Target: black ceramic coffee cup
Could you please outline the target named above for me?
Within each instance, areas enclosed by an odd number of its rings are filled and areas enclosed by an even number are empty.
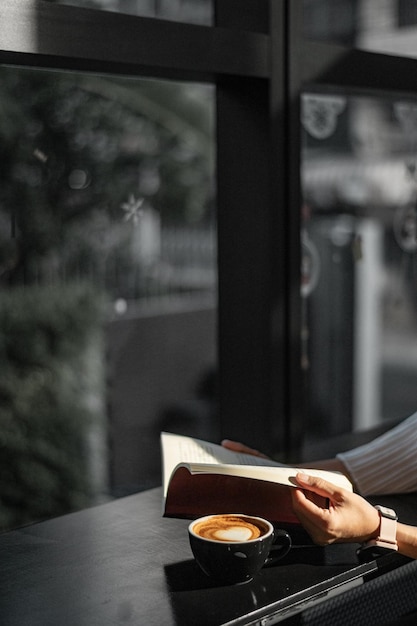
[[[291,548],[291,538],[286,531],[274,528],[268,520],[258,517],[241,514],[220,514],[206,516],[197,519],[189,524],[188,531],[191,549],[196,560],[200,567],[210,578],[224,584],[229,584],[245,582],[251,580],[265,564],[271,565],[284,557]]]

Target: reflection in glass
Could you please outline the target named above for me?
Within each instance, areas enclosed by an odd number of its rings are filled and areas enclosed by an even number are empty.
[[[381,53],[412,57],[416,57],[415,41],[417,25],[417,13],[416,4],[414,0],[344,0],[302,0],[303,10],[304,36],[310,39],[329,42]]]
[[[338,117],[345,107],[345,98],[338,96],[333,96],[318,94],[303,94],[302,99],[302,115],[301,122],[306,131],[313,137],[317,139],[324,139],[329,137],[335,132],[338,122]]]
[[[213,96],[210,86],[126,79],[116,77],[28,70],[4,67],[0,69],[0,141],[3,165],[0,174],[0,350],[1,368],[0,385],[1,499],[0,528],[10,527],[84,506],[98,500],[160,483],[159,431],[163,428],[208,437],[216,427],[214,411],[216,253],[213,184]]]
[[[305,307],[303,337],[308,339],[304,345],[303,364],[308,367],[309,389],[309,430],[312,438],[367,428],[386,420],[404,417],[416,409],[417,350],[417,180],[409,163],[415,163],[417,154],[415,113],[416,102],[384,97],[346,96],[344,108],[337,117],[337,126],[331,134],[320,136],[303,123],[302,176],[304,200],[303,215],[303,236],[313,243],[319,256],[320,275],[311,291],[302,290]],[[307,93],[303,99],[303,107],[308,101]]]

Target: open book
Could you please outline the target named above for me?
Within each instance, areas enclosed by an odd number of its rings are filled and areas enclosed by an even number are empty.
[[[296,468],[283,465],[271,460],[231,451],[219,445],[193,438],[162,432],[161,443],[163,474],[163,515],[169,517],[194,518],[213,513],[244,513],[264,517],[273,522],[295,524],[299,523],[292,509],[290,489],[295,486]],[[302,469],[306,473],[322,477],[332,483],[352,491],[352,485],[342,473],[311,469]]]

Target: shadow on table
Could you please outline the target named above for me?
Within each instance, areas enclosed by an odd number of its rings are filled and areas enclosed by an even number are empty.
[[[200,568],[194,559],[191,559],[166,566],[165,567],[165,574],[167,583],[170,591],[174,592],[193,591],[211,588],[215,588],[220,586],[219,584],[209,578]]]
[[[280,580],[274,586],[267,582],[268,575],[262,572],[249,582],[227,585],[217,583],[204,574],[194,560],[188,560],[164,567],[172,609],[175,616],[175,623],[184,626],[216,626],[221,623],[232,621],[250,613],[270,603],[275,597],[277,585],[284,589],[285,584],[283,572]]]
[[[306,545],[294,545],[286,556],[277,563],[270,566],[266,565],[262,568],[269,571],[274,569],[278,571],[285,565],[289,565],[302,564],[311,566],[326,565],[354,565],[358,563],[356,552],[357,547],[356,544],[342,544],[323,547],[316,546],[312,544]],[[165,574],[168,587],[172,592],[191,591],[213,588],[223,586],[208,577],[200,568],[194,559],[190,559],[166,566],[165,567]]]

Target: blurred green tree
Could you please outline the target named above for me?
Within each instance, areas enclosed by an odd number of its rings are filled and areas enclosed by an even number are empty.
[[[204,224],[213,220],[213,168],[212,137],[213,125],[211,99],[206,97],[209,87],[166,82],[2,67],[0,74],[0,230],[0,274],[3,284],[29,284],[54,274],[62,263],[76,273],[83,267],[100,265],[105,254],[119,257],[122,264],[129,264],[131,225],[126,223],[123,205],[140,200],[157,211],[164,224]]]

